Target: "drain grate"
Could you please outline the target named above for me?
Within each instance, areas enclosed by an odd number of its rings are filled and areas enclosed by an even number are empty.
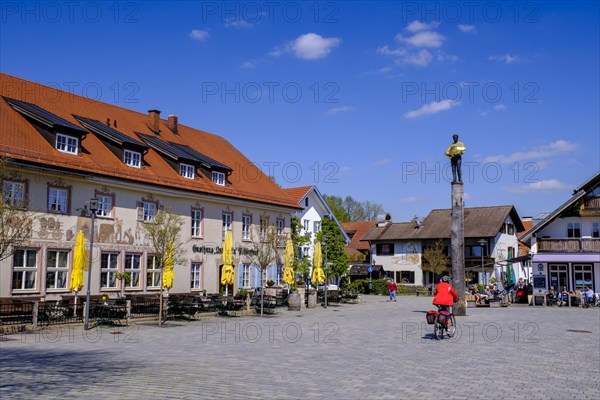
[[[585,333],[594,333],[591,331],[585,330],[581,330],[567,329],[568,332]]]

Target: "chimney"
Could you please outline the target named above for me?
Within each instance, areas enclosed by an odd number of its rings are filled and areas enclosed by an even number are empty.
[[[174,134],[178,134],[178,117],[175,115],[169,115],[168,118],[168,127]]]
[[[160,130],[159,128],[160,124],[160,111],[158,110],[149,110],[148,113],[148,123],[147,121],[148,126],[154,133],[159,134]]]

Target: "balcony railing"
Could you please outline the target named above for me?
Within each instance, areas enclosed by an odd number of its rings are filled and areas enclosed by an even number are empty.
[[[541,252],[600,252],[600,238],[538,238],[537,241],[538,251]]]

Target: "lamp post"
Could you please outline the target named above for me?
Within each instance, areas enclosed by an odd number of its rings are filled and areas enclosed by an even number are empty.
[[[89,202],[89,209],[91,213],[91,221],[90,244],[89,257],[88,278],[86,296],[85,318],[84,323],[84,330],[88,330],[89,326],[89,317],[91,305],[90,300],[91,275],[92,267],[92,259],[94,236],[94,225],[96,213],[98,209],[98,199],[92,198]]]
[[[325,278],[325,283],[324,304],[324,308],[327,308],[327,304],[328,296],[327,297],[328,289],[328,278],[327,273],[328,269],[327,256],[327,243],[329,238],[327,234],[326,233],[323,237],[324,241],[325,242],[321,245],[325,247],[325,260],[324,264]]]
[[[485,286],[486,284],[485,274],[484,267],[484,258],[483,251],[485,244],[486,246],[486,242],[484,239],[480,239],[478,242],[481,246],[481,259],[482,277],[482,282]]]

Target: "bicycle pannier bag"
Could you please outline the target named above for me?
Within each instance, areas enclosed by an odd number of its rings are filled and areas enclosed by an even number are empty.
[[[449,313],[445,311],[443,311],[439,313],[438,318],[438,323],[444,325],[445,325],[447,320],[449,316]]]
[[[435,320],[437,316],[437,312],[434,310],[429,310],[426,315],[427,323],[430,324],[434,324]]]

